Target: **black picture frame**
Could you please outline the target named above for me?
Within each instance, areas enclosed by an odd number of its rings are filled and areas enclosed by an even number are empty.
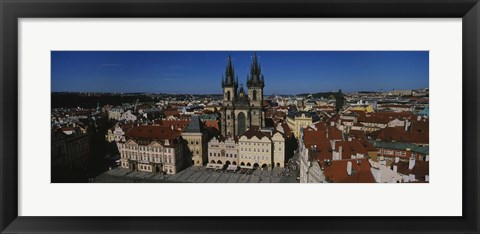
[[[423,232],[479,233],[479,162],[478,158],[479,104],[480,10],[480,6],[477,0],[300,0],[242,0],[145,0],[141,1],[129,0],[114,1],[72,0],[0,0],[1,23],[0,30],[1,34],[0,123],[0,192],[0,233],[143,233],[234,233],[353,232],[384,232],[388,233]],[[112,17],[239,17],[243,18],[254,17],[266,18],[271,17],[303,17],[314,18],[321,17],[426,18],[462,18],[462,43],[463,75],[462,79],[463,117],[462,129],[463,143],[463,179],[462,183],[463,195],[463,217],[263,217],[30,217],[18,216],[18,164],[17,160],[18,132],[18,18],[37,18],[79,17],[97,18]],[[442,204],[437,205],[441,210]]]

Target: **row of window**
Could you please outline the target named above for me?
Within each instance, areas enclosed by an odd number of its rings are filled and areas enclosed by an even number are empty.
[[[151,169],[152,171],[151,166],[147,165],[144,165],[140,164],[139,168],[140,166],[140,170],[144,170],[151,171]]]
[[[166,148],[162,147],[162,148],[157,147],[139,146],[131,146],[120,144],[120,148],[123,149],[135,150],[146,151],[161,152],[165,152],[169,153],[174,149]]]
[[[253,155],[255,156],[253,156],[254,160],[269,160],[270,160],[270,157],[268,156],[261,156],[261,159],[260,158],[260,156]],[[239,158],[246,159],[251,159],[251,156],[241,155],[241,157]]]
[[[141,155],[139,156],[126,153],[128,154],[121,154],[121,157],[133,160],[137,160],[138,157],[138,160],[147,161],[153,162],[154,161],[157,163],[168,163],[170,164],[173,160],[173,158],[169,156],[165,157],[158,157],[146,155]]]
[[[241,151],[246,152],[246,151],[251,152],[252,150],[252,148],[240,148]],[[260,152],[260,149],[254,148],[253,147],[253,152]],[[267,152],[268,154],[269,150],[267,149],[261,149],[261,152]]]
[[[395,156],[406,156],[406,152],[404,151],[397,151],[385,149],[384,148],[383,153],[389,155],[394,155],[395,153]],[[380,154],[382,153],[382,149],[379,149],[377,153]]]
[[[197,141],[196,140],[195,144],[198,145],[200,143]],[[190,144],[193,145],[194,143],[193,141],[190,141]]]
[[[236,146],[228,145],[226,145],[225,148],[229,148],[232,149],[236,148]],[[220,146],[218,145],[214,145],[212,144],[208,147],[213,148],[217,148]]]
[[[216,156],[220,157],[220,156],[224,157],[226,154],[226,157],[235,158],[236,158],[237,154],[227,153],[228,154],[223,153],[223,154],[218,153],[214,153],[210,152],[209,155],[209,156],[218,157]]]
[[[267,143],[250,143],[250,142],[248,143],[240,142],[240,145],[251,145],[258,146],[256,145],[261,146],[268,146],[271,144]]]

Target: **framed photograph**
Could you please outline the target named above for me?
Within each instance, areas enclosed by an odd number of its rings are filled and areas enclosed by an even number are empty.
[[[1,1],[1,118],[0,233],[187,233],[248,233],[429,232],[478,233],[478,174],[479,10],[478,1],[321,1],[161,1],[101,1],[77,0]]]

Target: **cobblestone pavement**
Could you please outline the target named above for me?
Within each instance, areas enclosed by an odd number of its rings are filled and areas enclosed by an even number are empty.
[[[131,171],[128,169],[122,168],[118,168],[105,172],[93,179],[92,183],[298,183],[298,171],[294,171],[291,176],[281,175],[281,171],[278,167],[271,170],[263,170],[258,169],[251,174],[240,174],[239,172],[207,171],[204,167],[192,166],[174,175],[164,175],[157,173],[153,173],[137,171]]]

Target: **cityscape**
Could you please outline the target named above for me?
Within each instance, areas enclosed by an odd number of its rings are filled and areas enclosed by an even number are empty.
[[[52,51],[51,134],[51,183],[429,183],[429,124],[428,51],[130,51]]]

